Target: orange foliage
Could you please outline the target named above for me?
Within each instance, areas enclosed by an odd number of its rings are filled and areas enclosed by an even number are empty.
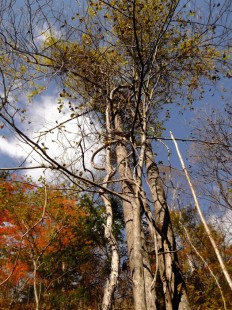
[[[21,279],[28,277],[28,273],[33,271],[33,266],[32,261],[40,259],[45,255],[55,253],[71,244],[73,242],[77,242],[77,237],[74,232],[73,227],[81,226],[82,221],[86,216],[86,212],[78,207],[75,199],[67,197],[59,190],[51,188],[46,190],[46,195],[44,188],[35,187],[22,179],[18,180],[14,179],[13,181],[1,181],[0,186],[0,248],[4,254],[1,260],[2,270],[0,274],[0,282],[4,280],[11,272],[14,269],[12,276],[12,282],[16,283]],[[18,254],[20,254],[15,268],[13,267]]]

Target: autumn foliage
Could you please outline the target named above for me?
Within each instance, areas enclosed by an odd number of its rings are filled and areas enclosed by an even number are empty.
[[[11,304],[15,310],[22,303],[30,310],[34,301],[33,291],[38,289],[39,302],[55,307],[63,303],[77,306],[81,301],[91,305],[92,300],[98,301],[102,293],[102,281],[106,260],[101,259],[104,242],[100,237],[103,231],[100,211],[91,207],[90,201],[86,197],[78,198],[75,193],[67,194],[55,188],[32,184],[26,179],[13,178],[13,180],[3,180],[0,184],[0,258],[1,262],[0,279],[1,285],[0,302],[1,309],[7,308]],[[98,297],[92,298],[90,294],[95,295],[99,286]],[[92,291],[87,291],[88,287],[92,287]],[[99,269],[96,271],[96,263]]]

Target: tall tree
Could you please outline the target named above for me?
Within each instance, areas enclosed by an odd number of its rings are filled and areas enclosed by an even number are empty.
[[[20,19],[16,12],[18,7],[11,0],[7,12],[2,9],[2,23],[0,27],[1,43],[4,52],[1,59],[2,65],[1,69],[3,90],[1,116],[3,120],[15,130],[23,140],[39,153],[45,161],[47,168],[57,169],[83,190],[98,193],[104,202],[107,219],[105,229],[105,234],[111,249],[111,271],[106,286],[102,308],[110,310],[117,281],[119,266],[118,245],[112,229],[113,217],[113,210],[109,194],[122,200],[135,309],[139,310],[152,309],[189,309],[185,286],[178,262],[176,245],[168,207],[155,157],[153,139],[156,139],[160,126],[159,113],[165,104],[182,101],[191,104],[196,97],[203,95],[205,81],[213,82],[230,69],[229,51],[230,29],[228,14],[231,9],[231,2],[226,0],[221,3],[208,2],[202,5],[202,1],[139,0],[125,1],[88,1],[81,3],[79,7],[73,5],[74,14],[63,15],[52,1],[32,2],[27,0],[25,9]],[[31,85],[31,89],[28,93],[29,98],[43,90],[42,79],[49,76],[60,78],[64,89],[60,94],[60,112],[66,103],[63,98],[68,100],[68,107],[71,112],[70,119],[78,120],[85,115],[94,120],[92,128],[93,134],[98,140],[99,147],[94,151],[91,161],[94,171],[86,167],[87,160],[85,140],[74,146],[79,148],[83,165],[81,174],[77,173],[71,163],[52,157],[46,144],[43,140],[45,133],[39,135],[35,141],[18,126],[15,118],[26,113],[22,103],[13,106],[11,96],[15,88],[21,90]],[[155,273],[151,267],[148,244],[142,223],[144,215],[148,224],[150,238],[153,242],[156,261]],[[100,152],[104,152],[105,160],[100,164],[95,161]],[[78,126],[83,140],[89,139]],[[56,125],[62,132],[64,124]],[[55,127],[45,131],[48,136]],[[156,293],[161,287],[161,294]],[[95,172],[102,171],[103,175]]]

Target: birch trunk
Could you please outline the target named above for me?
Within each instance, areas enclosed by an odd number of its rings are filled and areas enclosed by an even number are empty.
[[[118,279],[119,267],[119,256],[118,245],[116,240],[113,234],[113,212],[111,203],[107,193],[102,190],[101,195],[102,193],[102,198],[105,206],[107,218],[105,228],[105,236],[110,246],[111,250],[111,270],[110,274],[109,279],[107,279],[106,285],[104,291],[102,306],[102,310],[110,310],[112,306],[112,302],[114,291],[115,291]],[[107,188],[108,181],[110,180],[112,176],[114,171],[111,165],[111,146],[107,146],[106,151],[106,162],[105,166],[106,174],[105,179],[104,177],[103,187]],[[110,106],[109,102],[106,111],[106,123],[107,131],[110,132]],[[109,138],[111,138],[110,133],[109,134]]]
[[[161,179],[160,180],[158,167],[154,161],[152,151],[151,145],[148,145],[146,153],[146,166],[148,182],[154,202],[154,208],[155,222],[158,231],[156,231],[158,252],[158,270],[163,287],[163,291],[165,298],[165,310],[180,309],[188,310],[190,308],[187,297],[184,281],[179,268],[175,240],[168,207]]]
[[[119,262],[118,245],[116,240],[113,235],[112,230],[112,222],[113,216],[112,211],[112,207],[108,197],[107,197],[103,195],[102,198],[104,202],[106,208],[107,216],[107,222],[105,228],[105,236],[110,246],[111,250],[111,270],[110,275],[108,280],[107,278],[106,286],[105,286],[103,299],[102,306],[102,310],[110,310],[112,307],[112,303],[114,291],[115,291],[118,279]]]
[[[33,283],[34,291],[35,305],[35,309],[38,310],[39,310],[39,297],[38,293],[36,280],[37,272],[37,260],[33,259],[33,264],[34,268],[33,275]]]

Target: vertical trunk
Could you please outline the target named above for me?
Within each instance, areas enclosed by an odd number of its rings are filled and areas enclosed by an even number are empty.
[[[184,281],[179,268],[173,229],[171,223],[170,216],[162,183],[157,166],[153,159],[151,145],[147,146],[146,159],[146,165],[148,182],[154,202],[155,222],[159,232],[157,235],[158,257],[159,273],[163,287],[163,291],[165,298],[165,306],[166,310],[179,309],[183,309],[187,310],[190,309],[187,298]]]
[[[142,243],[143,249],[143,258],[144,276],[145,286],[146,302],[147,310],[156,310],[156,306],[155,302],[156,298],[154,290],[152,290],[153,275],[151,269],[150,259],[149,254],[147,250],[146,242],[145,237],[143,231],[141,233],[142,237],[143,245]]]
[[[107,222],[105,228],[105,236],[110,246],[111,250],[111,270],[109,278],[106,283],[105,290],[104,288],[104,293],[102,305],[102,310],[110,310],[112,306],[112,301],[114,292],[117,284],[118,278],[119,261],[118,246],[117,242],[113,235],[112,230],[112,218],[113,220],[112,208],[111,204],[107,196],[103,195],[102,197],[106,208],[107,218]]]
[[[39,310],[39,298],[38,293],[36,280],[37,270],[37,262],[34,258],[33,261],[34,268],[33,275],[33,280],[34,294],[36,307],[34,308],[37,310]]]
[[[110,310],[112,306],[112,301],[114,292],[117,284],[118,278],[119,264],[119,260],[118,245],[116,240],[113,234],[113,212],[111,202],[107,194],[103,189],[101,193],[102,197],[106,210],[106,214],[107,216],[105,228],[105,236],[110,246],[111,252],[111,270],[109,278],[107,281],[104,291],[103,301],[102,306],[102,310]],[[111,165],[111,146],[107,146],[106,151],[106,161],[105,165],[106,173],[103,184],[103,187],[107,188],[107,183],[112,177],[114,171]],[[111,138],[110,133],[110,106],[109,101],[106,110],[106,122],[107,130],[109,133],[109,139]]]
[[[135,183],[133,181],[129,165],[128,158],[128,153],[123,141],[119,141],[116,147],[116,153],[118,166],[118,170],[119,178],[122,179],[121,183],[123,195],[127,201],[123,201],[124,218],[125,222],[129,257],[130,268],[132,276],[133,282],[133,290],[135,309],[138,310],[147,310],[146,301],[146,297],[144,275],[143,262],[142,247],[141,230],[141,226],[140,205],[138,197],[136,197]],[[124,132],[122,123],[119,115],[116,115],[115,120],[115,128],[116,132]]]

